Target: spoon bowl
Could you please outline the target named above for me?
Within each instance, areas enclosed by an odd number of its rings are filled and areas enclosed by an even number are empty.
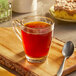
[[[63,56],[68,57],[72,55],[74,50],[74,44],[70,41],[68,41],[64,46],[62,52]]]

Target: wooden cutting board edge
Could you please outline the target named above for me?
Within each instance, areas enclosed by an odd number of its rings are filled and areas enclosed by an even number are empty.
[[[29,70],[18,64],[4,57],[5,56],[0,55],[0,65],[1,63],[4,67],[5,66],[10,69],[15,71],[21,75],[22,76],[24,76],[26,72],[26,76],[39,76],[37,74]],[[21,70],[24,68],[26,70]],[[6,62],[7,62],[7,63],[6,64]]]
[[[76,71],[76,65],[73,66],[63,71],[63,76],[71,73],[75,71]],[[68,72],[68,70],[69,70],[69,71]]]

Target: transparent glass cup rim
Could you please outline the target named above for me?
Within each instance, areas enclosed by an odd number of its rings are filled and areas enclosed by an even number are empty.
[[[54,30],[54,25],[55,24],[54,21],[51,18],[45,17],[44,16],[37,16],[36,14],[35,16],[27,16],[23,18],[22,20],[19,20],[18,19],[13,21],[14,30],[19,39],[22,41],[21,38],[19,37],[19,35],[21,35],[20,31],[23,30],[25,32],[29,33],[29,34],[44,34],[50,32]],[[26,24],[31,23],[31,22],[44,22],[50,25],[48,26],[43,28],[43,27],[42,28],[33,28],[33,27],[29,27],[29,26],[27,26]],[[34,19],[37,18],[36,21]],[[24,26],[25,24],[26,26]],[[31,18],[31,21],[30,18]],[[18,30],[18,29],[20,29]],[[19,28],[18,28],[19,27]]]
[[[28,17],[24,17],[20,23],[22,24],[22,26],[21,27],[34,30],[39,29],[46,29],[50,27],[54,26],[55,23],[54,22],[51,18],[46,17],[42,16],[26,16]],[[31,21],[24,23],[26,21],[23,21],[30,18],[34,19],[34,17],[46,19],[50,21],[51,23],[51,25],[47,27],[43,28],[34,28],[26,26],[23,25],[25,24],[32,22],[43,22],[47,23],[48,22],[42,21]],[[48,24],[49,24],[50,23],[48,23]]]

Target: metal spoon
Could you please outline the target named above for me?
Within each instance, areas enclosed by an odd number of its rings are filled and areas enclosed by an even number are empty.
[[[64,64],[66,59],[72,55],[74,50],[74,44],[70,41],[69,41],[66,43],[65,44],[63,48],[62,53],[64,57],[64,59],[60,67],[60,68],[57,73],[57,76],[61,76],[63,72]]]

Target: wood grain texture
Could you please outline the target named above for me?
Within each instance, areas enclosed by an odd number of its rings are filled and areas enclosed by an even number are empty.
[[[64,44],[65,43],[55,38],[53,38],[52,43],[52,45],[50,49],[48,58],[47,59],[44,63],[38,64],[32,64],[28,62],[27,61],[25,57],[24,48],[23,50],[22,42],[18,39],[13,31],[13,28],[12,27],[8,28],[3,27],[1,28],[0,29],[0,64],[2,64],[10,68],[11,69],[12,69],[18,72],[20,75],[25,76],[55,76],[62,62],[63,58],[61,51],[62,51],[62,48]],[[74,54],[68,59],[67,60],[65,64],[64,71],[63,75],[65,75],[75,70],[76,70],[76,62],[75,64],[76,60],[76,50],[75,48]]]

